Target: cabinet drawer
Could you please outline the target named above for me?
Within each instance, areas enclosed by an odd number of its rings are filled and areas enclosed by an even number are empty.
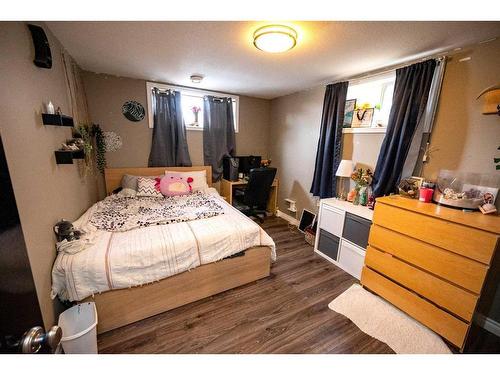
[[[390,254],[382,252],[371,247],[368,247],[365,260],[365,265],[413,291],[437,305],[470,322],[475,308],[478,296],[473,294],[412,266],[397,259]]]
[[[339,246],[340,239],[328,232],[322,229],[320,229],[318,245],[318,251],[319,251],[335,261],[337,261],[338,256]]]
[[[358,279],[360,279],[364,261],[365,251],[350,243],[342,239],[341,243],[339,261],[339,266],[347,272]]]
[[[485,279],[488,268],[486,265],[446,250],[379,226],[373,225],[370,231],[369,242],[370,246],[377,248],[409,263],[425,270],[444,279],[452,282],[477,294],[479,294]]]
[[[489,265],[497,242],[497,236],[491,233],[443,220],[380,203],[379,202],[375,207],[373,223],[378,225],[448,250],[483,263]]]
[[[341,237],[342,233],[343,226],[344,220],[344,212],[331,207],[323,203],[321,211],[321,215],[319,223],[319,227],[325,230],[338,237]]]
[[[368,220],[360,217],[356,215],[350,213],[346,213],[345,222],[343,232],[343,238],[345,238],[351,242],[365,249],[368,244],[368,240],[371,222]]]
[[[460,348],[463,346],[468,329],[468,324],[456,318],[415,294],[389,280],[376,272],[364,267],[362,271],[362,276],[361,281],[363,285],[412,317],[445,338],[453,344]]]

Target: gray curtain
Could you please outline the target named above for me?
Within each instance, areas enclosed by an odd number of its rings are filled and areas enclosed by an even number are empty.
[[[345,104],[348,87],[348,82],[341,82],[327,85],[324,98],[321,126],[317,149],[315,167],[312,185],[310,191],[313,195],[322,198],[334,197],[336,194],[336,178],[335,174],[341,160],[342,154],[342,127],[344,119]]]
[[[417,176],[421,176],[424,162],[424,156],[426,149],[430,149],[430,139],[436,113],[446,66],[446,60],[445,56],[440,58],[436,59],[436,64],[425,111],[417,126],[406,160],[401,177]]]
[[[212,96],[205,96],[204,101],[203,147],[204,155],[204,165],[212,165],[212,176],[214,181],[220,180],[222,173],[222,164],[224,156],[235,156],[235,138],[234,119],[232,102],[232,98],[220,98]]]
[[[189,154],[186,136],[186,130],[184,126],[181,105],[181,96],[180,92],[169,90],[165,91],[161,91],[155,88],[152,93],[153,123],[154,123],[151,149],[148,164],[149,167],[192,166]]]
[[[382,144],[373,178],[373,193],[375,197],[384,196],[396,191],[416,129],[425,111],[436,64],[436,60],[428,60],[424,62],[415,64],[396,70],[396,78],[392,105],[388,123],[387,133]]]

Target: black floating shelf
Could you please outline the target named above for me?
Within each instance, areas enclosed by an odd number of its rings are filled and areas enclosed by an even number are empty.
[[[45,125],[62,126],[73,127],[74,125],[73,118],[69,116],[56,114],[52,114],[42,113],[42,118],[44,126]]]
[[[84,159],[85,155],[84,151],[82,150],[78,150],[74,151],[70,150],[57,150],[56,152],[55,150],[56,163],[59,164],[73,164],[73,159]]]

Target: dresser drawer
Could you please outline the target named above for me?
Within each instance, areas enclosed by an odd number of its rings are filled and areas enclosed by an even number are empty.
[[[418,267],[426,270],[431,273],[456,284],[477,294],[480,294],[488,269],[486,265],[454,253],[421,241],[393,231],[377,225],[373,225],[370,230],[369,243],[370,245]]]
[[[351,242],[365,249],[368,244],[368,240],[371,223],[372,222],[368,220],[347,212],[346,214],[344,227],[342,236]]]
[[[373,222],[378,225],[448,250],[483,263],[489,265],[496,246],[497,238],[494,234],[473,228],[402,209],[381,203],[377,203],[375,209]]]
[[[320,228],[318,244],[318,251],[324,254],[333,260],[337,261],[338,256],[340,239],[336,236]]]
[[[338,237],[342,236],[343,225],[344,221],[344,215],[345,215],[344,211],[338,210],[330,206],[323,204],[321,210],[321,216],[319,222],[319,227]]]
[[[395,306],[448,340],[453,344],[460,348],[463,346],[468,329],[468,324],[456,318],[410,291],[400,286],[372,270],[364,266],[362,273],[361,284],[391,303]]]
[[[342,269],[358,279],[360,279],[364,261],[365,255],[365,250],[361,249],[354,245],[344,240],[341,241],[339,261],[338,261]]]
[[[394,257],[390,254],[382,252],[371,247],[368,247],[365,260],[365,265],[381,274],[415,292],[421,296],[431,301],[440,307],[449,311],[465,320],[470,322],[477,302],[478,296],[453,285],[426,272],[401,261]]]

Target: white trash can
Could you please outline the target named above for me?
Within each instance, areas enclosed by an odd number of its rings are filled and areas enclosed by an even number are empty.
[[[62,330],[62,337],[61,341],[65,354],[97,354],[97,336],[96,329],[98,321],[96,308],[94,301],[80,304],[74,306],[59,315],[58,324]]]

